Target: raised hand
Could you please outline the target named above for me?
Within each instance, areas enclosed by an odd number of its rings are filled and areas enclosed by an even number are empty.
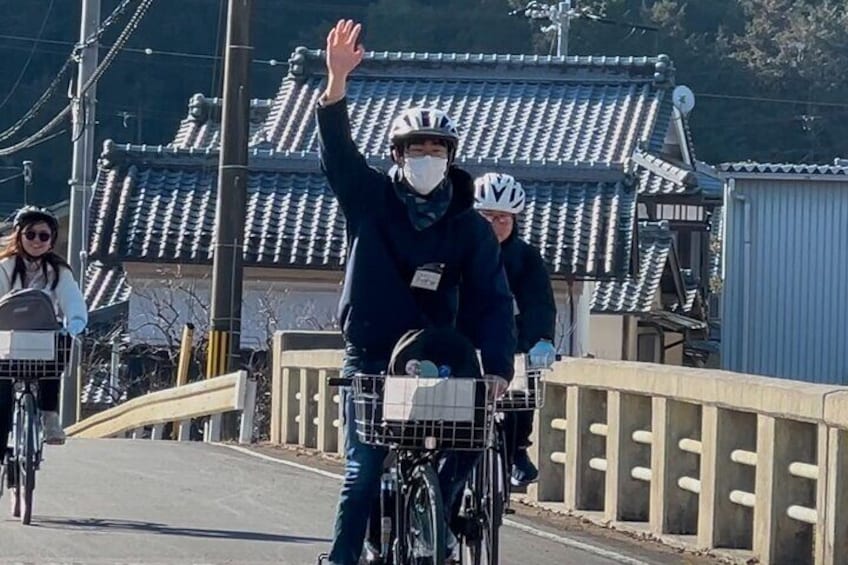
[[[358,41],[362,26],[352,20],[340,20],[327,36],[326,57],[327,68],[330,76],[339,79],[346,79],[349,75],[362,61],[365,51]]]

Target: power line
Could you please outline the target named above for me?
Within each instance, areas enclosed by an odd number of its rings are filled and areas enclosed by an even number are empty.
[[[139,48],[125,47],[120,50],[130,53],[142,54],[148,56],[155,56],[178,57],[189,59],[197,59],[220,62],[222,57],[216,55],[178,51],[161,50],[149,47],[145,48]],[[270,59],[253,59],[251,63],[275,66],[285,63],[277,59],[272,58]],[[0,39],[4,39],[24,41],[34,41],[35,38],[22,36],[6,35],[0,34]],[[51,43],[59,45],[66,45],[70,46],[76,44],[70,41],[54,40],[42,40],[42,43]],[[104,44],[100,47],[107,48],[112,46]],[[51,50],[50,53],[58,53]]]
[[[78,94],[84,94],[101,78],[140,23],[153,1],[154,0],[141,0],[140,4],[108,53],[89,79],[82,87]],[[31,146],[43,138],[71,112],[72,105],[68,104],[65,108],[58,113],[50,122],[29,137],[9,147],[0,150],[0,156],[6,156]]]
[[[22,177],[25,175],[23,173],[19,173],[2,179],[0,179],[0,184],[3,184]]]
[[[18,75],[16,80],[10,90],[0,104],[0,110],[4,107],[16,91],[22,80],[32,60],[46,27],[48,21],[53,9],[55,0],[51,0],[46,11],[37,35],[29,52],[27,59]]]
[[[831,102],[795,99],[759,97],[752,96],[710,93],[698,93],[697,97],[722,99],[743,100],[748,101],[787,104],[791,104],[795,105],[800,104],[826,107],[843,108],[848,108],[848,103]]]
[[[125,12],[134,0],[123,0],[115,9],[102,23],[98,30],[81,45],[73,44],[74,48],[53,80],[44,92],[28,111],[14,124],[0,134],[0,142],[8,139],[22,129],[25,124],[35,117],[56,92],[65,75],[73,64],[77,61],[78,55],[81,49],[98,41],[109,27]],[[53,40],[41,40],[42,43],[53,42]]]

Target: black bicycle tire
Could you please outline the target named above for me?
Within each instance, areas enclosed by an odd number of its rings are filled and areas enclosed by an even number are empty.
[[[431,464],[425,463],[416,466],[411,472],[409,486],[405,496],[404,505],[404,524],[407,535],[410,529],[410,508],[418,492],[423,489],[427,495],[429,506],[429,519],[431,523],[433,535],[433,548],[434,554],[432,560],[433,565],[442,565],[446,559],[446,532],[442,497],[437,475]],[[410,560],[405,556],[403,560],[410,565],[418,565],[420,564]],[[406,553],[410,550],[408,542],[404,549]]]
[[[20,398],[16,396],[15,409],[15,418],[13,428],[13,440],[14,483],[11,490],[13,498],[12,517],[20,519],[23,499],[21,491],[21,442],[19,439],[23,427],[22,423],[24,420],[24,408]]]
[[[23,457],[19,464],[20,477],[24,477],[22,486],[23,494],[21,517],[21,523],[28,526],[31,522],[33,503],[33,494],[35,486],[35,462],[36,456],[35,435],[35,420],[38,416],[35,404],[35,397],[31,394],[24,394],[22,398],[23,406],[23,411],[26,417],[26,421],[22,431],[23,435],[22,442],[25,446]]]
[[[473,490],[472,498],[474,507],[471,515],[476,521],[481,515],[486,522],[478,529],[475,525],[473,539],[464,541],[467,551],[463,551],[462,558],[464,565],[484,565],[482,561],[482,547],[487,541],[486,533],[489,529],[487,510],[483,510],[483,497],[484,489],[488,490],[489,476],[488,468],[489,458],[487,450],[474,469],[471,485]]]
[[[504,493],[507,492],[509,477],[503,473],[503,467],[500,462],[505,458],[497,451],[489,449],[487,457],[490,477],[488,482],[491,490],[488,497],[487,522],[488,534],[487,538],[488,546],[487,551],[489,560],[487,565],[496,565],[500,564],[499,545],[499,539],[500,528],[503,523],[504,511]]]

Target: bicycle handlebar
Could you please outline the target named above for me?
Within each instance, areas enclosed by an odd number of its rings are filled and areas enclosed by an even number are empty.
[[[353,382],[353,379],[349,377],[333,377],[328,379],[329,386],[341,387],[344,386],[351,386]]]

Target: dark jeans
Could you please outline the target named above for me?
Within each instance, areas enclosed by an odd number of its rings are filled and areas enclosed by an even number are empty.
[[[334,530],[334,539],[328,561],[335,565],[357,565],[362,552],[371,509],[378,497],[383,466],[388,450],[363,444],[358,439],[355,428],[353,398],[348,389],[342,393],[343,417],[346,459],[345,466],[345,475],[339,501]],[[479,453],[454,453],[446,456],[439,470],[439,476],[445,508],[451,508],[474,464]],[[360,352],[348,347],[342,373],[347,377],[358,371],[375,374],[387,369],[387,359],[369,359]]]
[[[13,383],[8,380],[0,380],[0,460],[4,455],[6,451],[8,438],[12,425],[14,405],[14,394]],[[46,379],[39,382],[38,406],[41,411],[58,411],[60,390],[61,383],[60,379]]]
[[[532,435],[534,410],[526,410],[528,411],[506,412],[504,420],[504,428],[506,432],[507,448],[507,452],[513,461],[518,450],[528,448],[531,444],[529,437]]]

